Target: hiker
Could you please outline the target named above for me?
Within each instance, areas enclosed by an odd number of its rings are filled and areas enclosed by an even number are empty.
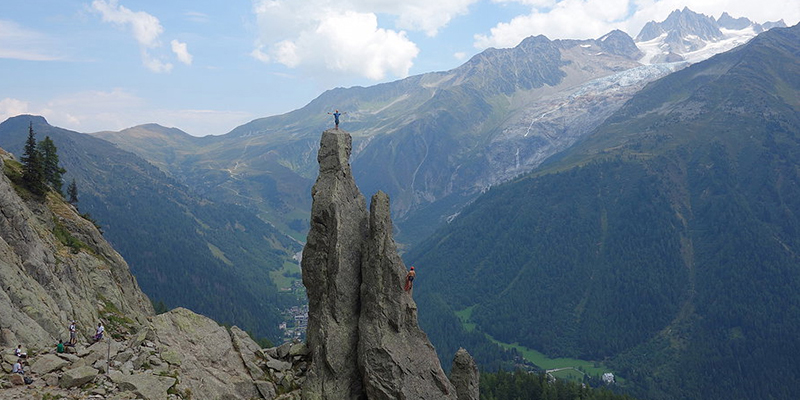
[[[102,324],[102,322],[99,322],[96,331],[96,333],[93,338],[95,342],[99,341],[102,339],[104,331],[104,327]]]
[[[335,129],[339,130],[338,129],[338,126],[340,121],[339,117],[344,114],[348,114],[346,112],[344,113],[340,113],[338,109],[333,113],[328,112],[327,114],[332,115],[333,115],[335,124]]]
[[[22,361],[22,359],[17,359],[17,362],[13,364],[12,371],[12,373],[16,373],[24,375],[24,370],[21,363]]]
[[[76,321],[72,320],[71,324],[69,326],[69,331],[70,335],[69,344],[71,346],[75,346],[76,343],[77,345]]]
[[[17,345],[19,346],[15,349],[15,356],[21,359],[23,358],[27,358],[27,354],[26,353],[22,351],[22,349],[21,345]]]
[[[404,290],[407,291],[411,290],[413,286],[413,281],[414,279],[416,274],[413,266],[412,266],[407,274],[406,279],[405,287]]]
[[[64,353],[65,351],[64,343],[61,339],[58,344],[56,346],[56,352],[59,353]]]

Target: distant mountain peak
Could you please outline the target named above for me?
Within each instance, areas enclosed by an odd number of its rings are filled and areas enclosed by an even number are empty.
[[[724,11],[717,21],[720,27],[728,29],[741,30],[746,28],[752,25],[756,25],[752,21],[745,17],[734,18],[729,14]]]
[[[691,35],[696,36],[702,40],[717,39],[722,38],[723,34],[714,18],[691,11],[687,6],[682,10],[675,10],[662,22],[649,21],[636,38],[636,42],[648,41],[657,38],[665,33],[675,33],[680,37],[684,38]]]
[[[759,33],[776,26],[785,26],[782,21],[760,25],[745,17],[734,18],[728,12],[723,12],[719,19],[695,12],[686,7],[682,10],[674,10],[663,22],[649,21],[642,29],[635,39],[637,46],[643,51],[644,55],[639,61],[645,64],[686,61],[692,63],[704,60],[714,55],[731,49],[747,42]]]

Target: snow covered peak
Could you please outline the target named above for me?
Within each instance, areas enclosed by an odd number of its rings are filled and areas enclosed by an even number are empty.
[[[718,19],[694,12],[687,8],[681,10],[675,10],[662,22],[649,21],[643,28],[635,40],[636,44],[645,55],[638,61],[644,64],[649,64],[686,61],[692,63],[704,60],[714,55],[731,49],[745,43],[758,34],[767,29],[778,26],[786,26],[782,21],[767,23],[762,26],[744,17],[734,18],[725,11]]]

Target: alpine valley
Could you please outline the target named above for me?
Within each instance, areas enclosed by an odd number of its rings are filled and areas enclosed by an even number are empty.
[[[529,37],[511,49],[488,49],[453,70],[428,73],[369,87],[340,88],[327,91],[304,107],[282,115],[258,119],[219,136],[193,137],[177,129],[148,124],[116,132],[77,133],[50,126],[42,117],[18,116],[0,124],[0,147],[21,155],[29,123],[40,137],[50,136],[58,147],[68,183],[74,177],[80,190],[79,210],[91,214],[129,264],[145,294],[172,307],[183,306],[276,340],[281,310],[301,302],[303,295],[278,290],[299,277],[296,259],[309,228],[310,192],[316,173],[320,133],[331,126],[329,110],[346,111],[340,128],[352,134],[352,174],[364,193],[385,192],[390,196],[398,241],[419,273],[415,288],[421,324],[444,359],[465,346],[483,368],[509,367],[517,354],[500,346],[514,343],[552,357],[567,356],[600,363],[617,373],[619,389],[643,398],[789,398],[800,389],[797,337],[800,332],[797,257],[800,247],[797,137],[800,133],[800,27],[785,28],[782,21],[761,24],[724,14],[717,19],[684,9],[673,12],[665,21],[648,23],[635,39],[620,30],[588,40],[551,40],[543,36]]]
[[[469,206],[447,226],[411,250],[406,259],[426,275],[419,285],[419,302],[424,326],[440,350],[481,337],[541,351],[549,356],[601,361],[618,375],[634,396],[651,399],[719,399],[794,398],[799,388],[800,329],[800,218],[800,26],[767,31],[740,47],[674,73],[646,86],[582,141],[549,159],[534,172],[492,189]]]

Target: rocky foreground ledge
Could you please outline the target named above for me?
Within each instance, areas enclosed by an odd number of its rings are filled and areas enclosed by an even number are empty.
[[[309,297],[308,345],[312,361],[302,389],[302,398],[307,400],[378,399],[478,399],[478,372],[474,362],[466,351],[460,351],[453,372],[453,383],[443,372],[434,348],[417,323],[417,307],[410,292],[402,290],[407,269],[397,252],[393,238],[388,195],[380,191],[372,197],[368,213],[364,198],[354,181],[349,163],[352,146],[351,136],[343,130],[326,130],[322,135],[318,157],[320,172],[312,191],[313,200],[310,229],[302,260],[303,281]]]
[[[1,381],[0,398],[7,399],[77,398],[84,399],[145,399],[149,400],[178,399],[249,399],[283,400],[300,398],[299,390],[309,363],[309,352],[304,343],[287,343],[275,348],[262,349],[243,331],[235,326],[228,330],[210,319],[181,308],[154,317],[151,323],[127,340],[106,339],[93,345],[79,344],[73,348],[67,347],[68,352],[59,354],[54,349],[32,355],[25,363],[26,375],[34,379],[32,384],[24,385],[19,375],[10,373],[12,363],[17,361],[12,349],[3,350],[2,367],[6,374]]]

